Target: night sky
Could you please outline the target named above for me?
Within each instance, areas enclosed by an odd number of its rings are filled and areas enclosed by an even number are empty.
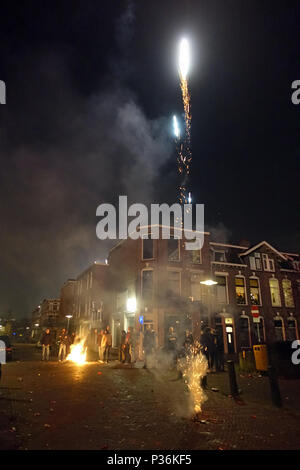
[[[1,177],[0,184],[1,249],[0,254],[0,314],[5,315],[10,309],[16,317],[28,315],[44,297],[58,297],[60,287],[67,278],[75,277],[94,260],[105,260],[110,243],[98,241],[95,234],[97,206],[102,202],[115,202],[119,194],[127,194],[131,202],[174,202],[177,194],[176,154],[172,137],[171,116],[183,114],[177,69],[178,42],[184,36],[191,41],[192,59],[190,86],[192,97],[192,134],[193,156],[191,184],[194,202],[204,203],[206,226],[219,240],[236,243],[244,237],[254,243],[265,240],[284,251],[298,252],[300,239],[299,204],[299,157],[300,107],[291,103],[291,83],[300,78],[299,42],[300,1],[228,0],[185,0],[93,1],[89,0],[31,1],[1,3],[0,60],[0,79],[7,83],[7,104],[0,106]]]

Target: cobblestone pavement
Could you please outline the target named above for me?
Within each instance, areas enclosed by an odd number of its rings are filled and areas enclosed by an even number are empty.
[[[31,346],[21,346],[20,362],[13,362],[3,366],[3,375],[0,387],[0,448],[7,449],[139,449],[225,449],[299,449],[300,415],[299,406],[293,406],[299,393],[300,381],[291,381],[287,384],[290,399],[281,410],[271,405],[266,388],[266,378],[238,377],[239,385],[243,390],[240,401],[228,397],[227,373],[209,374],[208,380],[207,400],[197,421],[191,420],[191,397],[184,384],[173,371],[147,370],[120,364],[114,361],[107,365],[91,362],[80,367],[71,363],[41,362]]]

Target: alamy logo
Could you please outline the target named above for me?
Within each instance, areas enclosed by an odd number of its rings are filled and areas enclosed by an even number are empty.
[[[135,240],[139,238],[144,238],[159,239],[160,235],[164,239],[174,238],[179,239],[184,238],[188,240],[185,244],[186,250],[201,250],[204,240],[204,204],[186,204],[182,205],[175,203],[170,206],[166,203],[160,204],[151,204],[150,211],[150,221],[148,210],[144,204],[134,203],[128,207],[127,196],[119,196],[118,221],[118,235],[117,232],[117,210],[112,204],[106,203],[100,204],[97,208],[96,215],[101,217],[96,228],[96,234],[98,238],[102,240],[109,239],[123,239],[130,238]],[[193,230],[193,214],[195,217],[195,230]],[[128,217],[135,217],[128,224]],[[151,233],[148,233],[148,226],[151,226]],[[171,217],[173,217],[173,223],[171,223]],[[195,214],[192,213],[195,207]]]
[[[300,340],[294,340],[291,346],[292,348],[297,350],[293,352],[291,359],[293,364],[295,365],[299,365],[300,363]]]
[[[4,81],[0,80],[0,104],[6,104],[6,86]]]
[[[300,102],[300,80],[294,80],[292,83],[291,88],[296,91],[294,91],[291,96],[292,103],[295,105],[298,105]]]
[[[4,341],[0,340],[0,364],[6,364],[6,345]]]

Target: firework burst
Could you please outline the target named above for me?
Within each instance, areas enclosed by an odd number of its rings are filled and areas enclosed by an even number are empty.
[[[201,385],[202,379],[206,376],[208,367],[208,363],[206,358],[200,351],[200,344],[196,342],[195,345],[191,346],[186,356],[178,361],[178,366],[186,383],[188,388],[191,393],[193,399],[193,403],[194,411],[196,414],[200,413],[202,409],[202,405],[207,399],[206,395]]]

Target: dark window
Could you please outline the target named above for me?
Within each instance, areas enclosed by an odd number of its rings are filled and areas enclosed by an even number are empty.
[[[246,348],[250,347],[249,334],[249,321],[247,317],[240,317],[239,320],[239,336],[240,346]]]
[[[143,259],[152,259],[154,256],[154,250],[153,243],[153,239],[143,239]]]
[[[214,254],[214,261],[219,262],[226,262],[226,258],[225,253],[224,251],[215,251]]]
[[[142,271],[142,294],[143,300],[148,302],[152,301],[153,295],[153,271],[151,270],[144,270],[146,271]]]
[[[178,239],[170,238],[168,241],[168,260],[171,261],[179,261],[179,241]]]

